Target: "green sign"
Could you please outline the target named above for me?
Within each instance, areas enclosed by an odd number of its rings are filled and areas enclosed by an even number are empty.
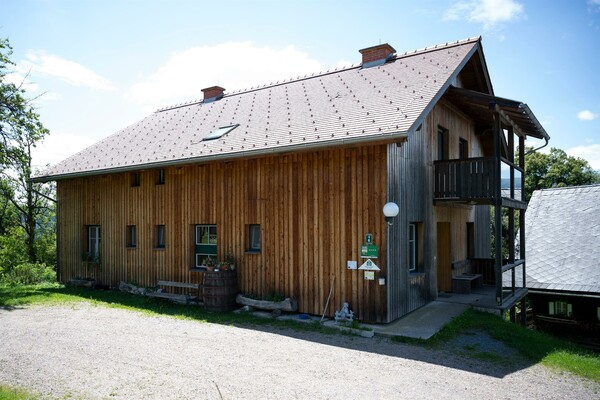
[[[364,258],[378,258],[378,246],[374,245],[365,244],[361,246],[361,257]]]

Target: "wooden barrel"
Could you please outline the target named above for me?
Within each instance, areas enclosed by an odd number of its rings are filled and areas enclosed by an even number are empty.
[[[202,291],[205,310],[213,312],[223,312],[230,311],[236,308],[237,284],[236,271],[205,271],[203,278],[203,287]]]

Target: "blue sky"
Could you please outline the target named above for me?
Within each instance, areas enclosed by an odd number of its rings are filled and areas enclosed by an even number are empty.
[[[558,0],[536,1],[521,0],[289,1],[120,1],[0,0],[0,37],[8,37],[14,49],[12,59],[17,65],[9,79],[19,83],[27,74],[26,87],[31,98],[41,95],[36,101],[42,121],[52,133],[33,155],[36,166],[55,163],[142,118],[160,107],[201,98],[201,89],[218,84],[230,92],[305,74],[360,62],[359,49],[387,41],[400,53],[481,34],[488,67],[496,95],[522,101],[528,104],[551,136],[550,145],[587,159],[596,170],[600,167],[600,0]]]

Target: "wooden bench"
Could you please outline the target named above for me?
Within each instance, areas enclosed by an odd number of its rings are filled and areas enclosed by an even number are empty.
[[[453,293],[464,294],[470,294],[472,289],[472,288],[476,288],[481,287],[483,279],[483,275],[479,274],[473,274],[466,273],[452,277],[452,289]]]
[[[179,294],[164,292],[151,292],[146,295],[150,297],[160,298],[164,298],[177,303],[182,304],[189,304],[193,302],[198,302],[199,298],[198,293],[200,284],[158,280],[158,286],[165,287],[172,287],[188,289],[195,290],[197,294]]]

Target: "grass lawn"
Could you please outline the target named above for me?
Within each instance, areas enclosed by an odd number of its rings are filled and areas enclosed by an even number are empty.
[[[37,397],[26,391],[22,389],[16,388],[0,384],[0,399],[5,400],[32,400],[37,398]]]
[[[221,313],[206,312],[203,307],[190,307],[171,303],[163,300],[133,295],[111,290],[97,290],[52,284],[38,286],[0,287],[0,307],[15,307],[32,304],[59,304],[85,301],[104,306],[127,309],[150,314],[232,325],[268,325],[277,327],[320,332],[330,334],[339,334],[338,330],[322,326],[318,323],[306,323],[259,318],[249,314]],[[570,372],[600,383],[600,355],[591,352],[557,338],[510,323],[490,314],[469,310],[458,317],[428,341],[419,341],[399,339],[399,341],[422,344],[435,347],[450,340],[463,332],[478,330],[484,331],[494,338],[515,349],[529,359],[547,366]]]

